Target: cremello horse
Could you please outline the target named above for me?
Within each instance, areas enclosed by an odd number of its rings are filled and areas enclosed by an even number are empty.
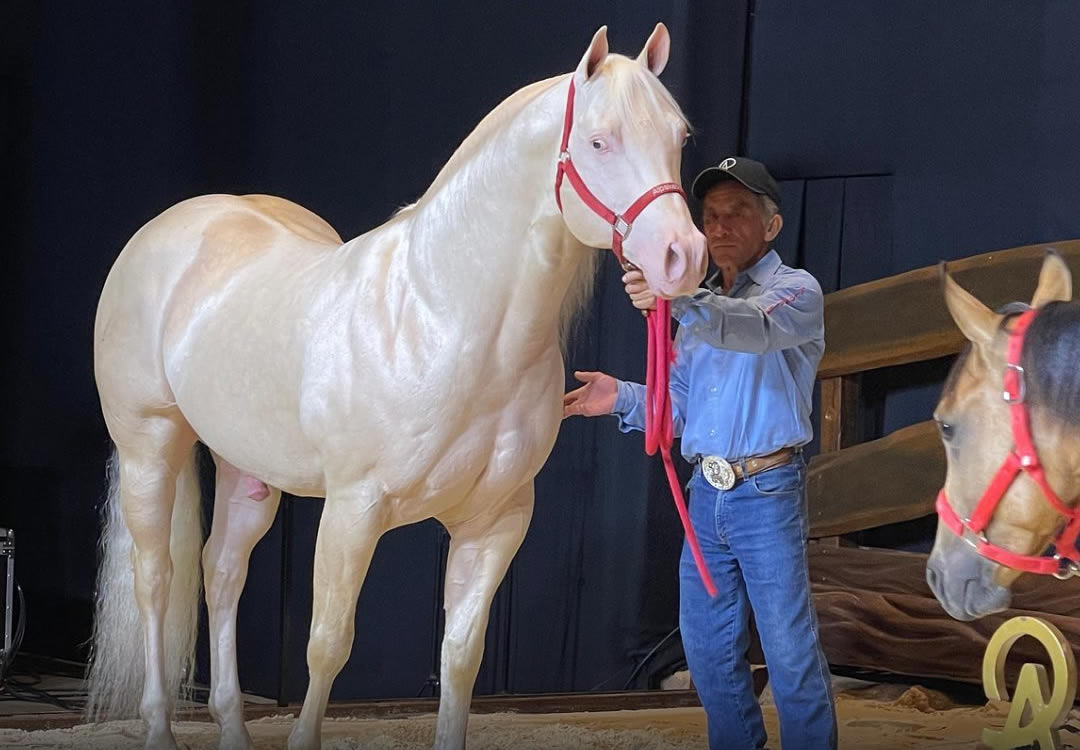
[[[955,362],[934,415],[945,446],[947,461],[946,483],[936,503],[941,518],[927,568],[927,582],[944,609],[956,619],[971,620],[1008,608],[1011,584],[1025,571],[1067,577],[1080,573],[1076,547],[1080,519],[1080,415],[1080,303],[1072,301],[1071,273],[1057,253],[1047,253],[1030,306],[1014,303],[994,313],[943,272],[947,309],[971,345]],[[1054,555],[1045,554],[1053,544]]]
[[[620,211],[661,183],[678,181],[687,123],[658,77],[668,60],[669,34],[659,24],[636,60],[608,53],[605,27],[596,33],[575,72],[528,86],[505,100],[478,125],[419,200],[373,231],[344,243],[326,222],[295,204],[269,196],[203,196],[175,205],[142,227],[119,255],[102,292],[95,327],[95,372],[103,413],[116,450],[91,672],[91,714],[96,717],[139,712],[148,724],[147,748],[175,748],[170,719],[182,673],[191,668],[199,589],[198,556],[201,547],[211,646],[210,710],[221,728],[221,747],[249,749],[236,668],[236,611],[252,548],[270,527],[282,492],[326,498],[316,543],[306,698],[288,742],[292,750],[317,747],[331,685],[351,651],[357,598],[377,541],[388,529],[434,517],[450,531],[436,746],[462,747],[492,597],[527,530],[533,506],[533,480],[556,441],[564,386],[560,325],[591,286],[596,247],[612,247],[612,228],[564,181],[557,206],[554,184],[557,164],[571,156],[581,178],[597,200]],[[706,248],[681,194],[662,191],[651,197],[625,238],[624,252],[661,295],[691,293],[705,275]],[[215,511],[209,541],[203,546],[191,460],[197,440],[209,447],[217,466]],[[573,104],[566,154],[560,148],[568,97]]]

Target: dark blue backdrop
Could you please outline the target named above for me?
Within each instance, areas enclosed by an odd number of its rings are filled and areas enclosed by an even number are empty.
[[[607,23],[613,50],[635,55],[658,19],[669,25],[673,57],[663,77],[699,131],[687,150],[684,179],[728,152],[742,150],[769,163],[783,184],[785,225],[778,244],[786,259],[811,269],[827,291],[950,258],[1080,235],[1078,153],[1080,61],[1071,37],[1080,22],[1080,6],[1065,2],[891,2],[875,0],[685,2],[507,3],[211,3],[7,3],[0,21],[0,123],[8,289],[2,300],[8,350],[1,461],[6,481],[0,524],[17,530],[18,570],[28,601],[27,650],[78,659],[89,628],[97,518],[107,443],[93,387],[90,332],[97,295],[116,252],[141,224],[179,199],[205,192],[275,192],[317,211],[349,238],[375,225],[420,194],[471,127],[503,98],[526,83],[572,69],[598,25]],[[619,435],[610,420],[568,421],[537,483],[537,508],[530,532],[495,603],[478,692],[587,690],[599,683],[618,688],[636,660],[677,623],[676,561],[681,534],[659,463],[643,455],[641,435]],[[431,670],[442,532],[431,522],[393,531],[381,542],[360,600],[355,653],[336,685],[335,697],[410,696],[422,691]],[[246,690],[277,694],[282,515],[256,553],[241,610],[241,679]],[[604,369],[625,378],[643,375],[644,326],[623,295],[610,257],[574,343],[567,369]],[[294,500],[286,697],[298,698],[306,683],[303,651],[310,610],[310,566],[320,500]],[[876,411],[865,438],[928,418],[946,362],[869,375],[865,387]],[[878,544],[919,543],[919,525],[876,535]]]

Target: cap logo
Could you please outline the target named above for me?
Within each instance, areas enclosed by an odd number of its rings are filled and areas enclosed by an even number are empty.
[[[736,163],[736,159],[730,157],[725,159],[720,163],[718,168],[721,170],[728,170],[733,167]]]

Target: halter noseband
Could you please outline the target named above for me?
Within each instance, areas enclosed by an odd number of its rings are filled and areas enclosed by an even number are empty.
[[[1063,579],[1080,574],[1080,562],[1065,556],[1067,552],[1074,550],[1080,531],[1080,509],[1072,509],[1065,505],[1048,483],[1032,438],[1026,400],[1025,372],[1020,363],[1026,333],[1037,311],[1030,310],[1020,315],[1009,337],[1006,364],[1003,376],[1003,399],[1009,406],[1014,447],[1004,461],[980,499],[970,517],[962,519],[951,506],[942,487],[936,499],[936,510],[943,523],[956,535],[973,546],[979,554],[1002,565],[1021,571],[1052,575]],[[1067,520],[1054,540],[1055,554],[1051,556],[1021,555],[994,544],[987,539],[985,532],[998,505],[1013,482],[1021,472],[1026,473],[1040,488],[1053,509]],[[968,532],[975,537],[974,543],[964,535]]]

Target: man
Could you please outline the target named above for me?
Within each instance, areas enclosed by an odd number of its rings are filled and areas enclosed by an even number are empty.
[[[672,314],[679,322],[671,384],[674,426],[684,455],[695,467],[689,486],[690,517],[719,594],[709,598],[685,542],[680,565],[680,628],[689,668],[707,715],[712,750],[750,750],[765,747],[766,735],[746,656],[749,645],[749,615],[753,610],[779,715],[784,750],[836,747],[837,733],[829,669],[819,643],[817,622],[811,599],[807,559],[806,466],[800,450],[812,438],[811,401],[817,367],[824,350],[823,295],[811,274],[785,266],[771,245],[783,225],[778,187],[763,164],[743,157],[728,157],[698,174],[691,193],[703,203],[703,229],[716,271],[695,295],[672,300]],[[597,372],[578,372],[576,378],[586,384],[564,396],[564,416],[615,414],[621,431],[644,430],[644,386]],[[655,297],[637,270],[622,277],[633,305],[643,311],[655,309]]]

